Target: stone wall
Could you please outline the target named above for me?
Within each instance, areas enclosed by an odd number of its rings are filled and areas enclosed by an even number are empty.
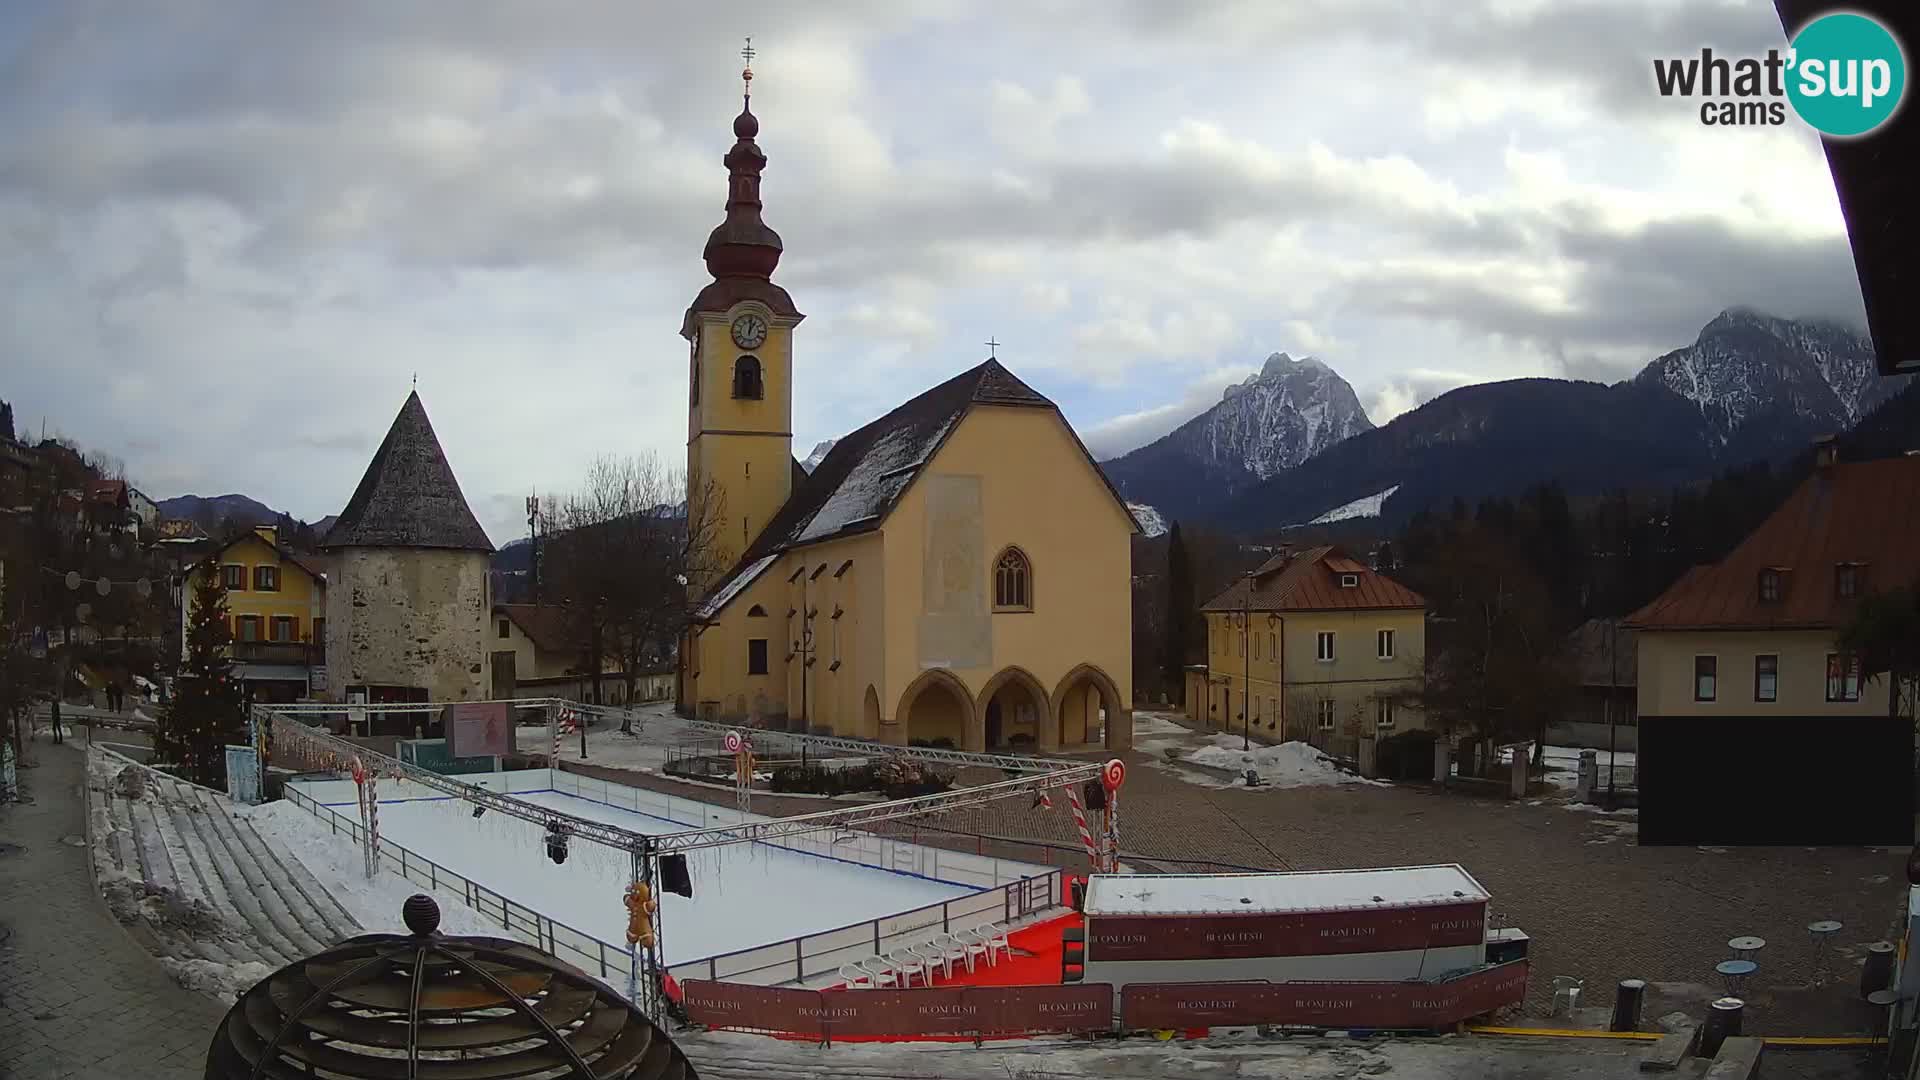
[[[482,700],[490,684],[486,635],[491,615],[487,554],[478,551],[427,549],[349,548],[337,550],[327,593],[327,662],[332,699],[343,700],[349,686],[380,685],[426,687],[432,700]]]

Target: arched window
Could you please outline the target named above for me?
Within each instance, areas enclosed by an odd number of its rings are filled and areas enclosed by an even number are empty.
[[[766,617],[767,614],[763,606],[757,604],[750,607],[747,613],[748,617]]]
[[[994,607],[1000,610],[1031,610],[1033,605],[1030,561],[1019,549],[1008,547],[996,561],[994,575]]]
[[[733,397],[739,399],[763,399],[763,384],[761,362],[753,355],[743,355],[736,360],[734,368]]]

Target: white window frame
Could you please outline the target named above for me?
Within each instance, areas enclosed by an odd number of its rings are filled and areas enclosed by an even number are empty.
[[[1355,573],[1342,573],[1340,576],[1340,586],[1343,588],[1357,588],[1359,583],[1359,575]]]
[[[1397,718],[1394,700],[1389,697],[1380,697],[1375,699],[1375,724],[1377,730],[1390,730],[1395,727]]]
[[[1391,628],[1380,628],[1376,634],[1377,659],[1388,661],[1395,659],[1396,654],[1395,645],[1395,630]]]
[[[1717,654],[1696,654],[1693,658],[1694,662],[1691,678],[1691,686],[1692,700],[1697,703],[1712,703],[1718,701],[1718,675]],[[1712,693],[1703,697],[1701,693],[1702,678],[1698,664],[1701,659],[1713,660],[1713,674],[1707,677],[1712,680]]]
[[[1337,705],[1333,698],[1319,698],[1316,703],[1316,723],[1319,731],[1333,731],[1337,725]]]
[[[1336,632],[1330,630],[1316,631],[1316,661],[1320,663],[1331,663],[1335,661],[1337,654]]]

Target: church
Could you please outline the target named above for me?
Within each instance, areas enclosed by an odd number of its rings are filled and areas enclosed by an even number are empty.
[[[762,219],[761,180],[765,164],[749,96],[734,123],[725,219],[710,235],[703,253],[711,279],[685,312],[681,333],[689,343],[688,505],[703,511],[727,570],[692,584],[698,600],[679,652],[677,707],[683,715],[729,723],[972,750],[1045,751],[1131,745],[1131,542],[1138,525],[1059,409],[992,357],[915,397],[840,440],[809,474],[791,454],[796,339],[804,316],[772,277],[782,253],[782,240]]]

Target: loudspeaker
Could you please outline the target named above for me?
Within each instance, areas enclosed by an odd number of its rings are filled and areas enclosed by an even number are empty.
[[[1107,809],[1107,794],[1103,784],[1097,780],[1090,780],[1084,785],[1083,794],[1086,809],[1096,811]]]
[[[673,853],[662,856],[659,863],[661,887],[664,891],[692,898],[693,890],[686,855],[679,853]]]

